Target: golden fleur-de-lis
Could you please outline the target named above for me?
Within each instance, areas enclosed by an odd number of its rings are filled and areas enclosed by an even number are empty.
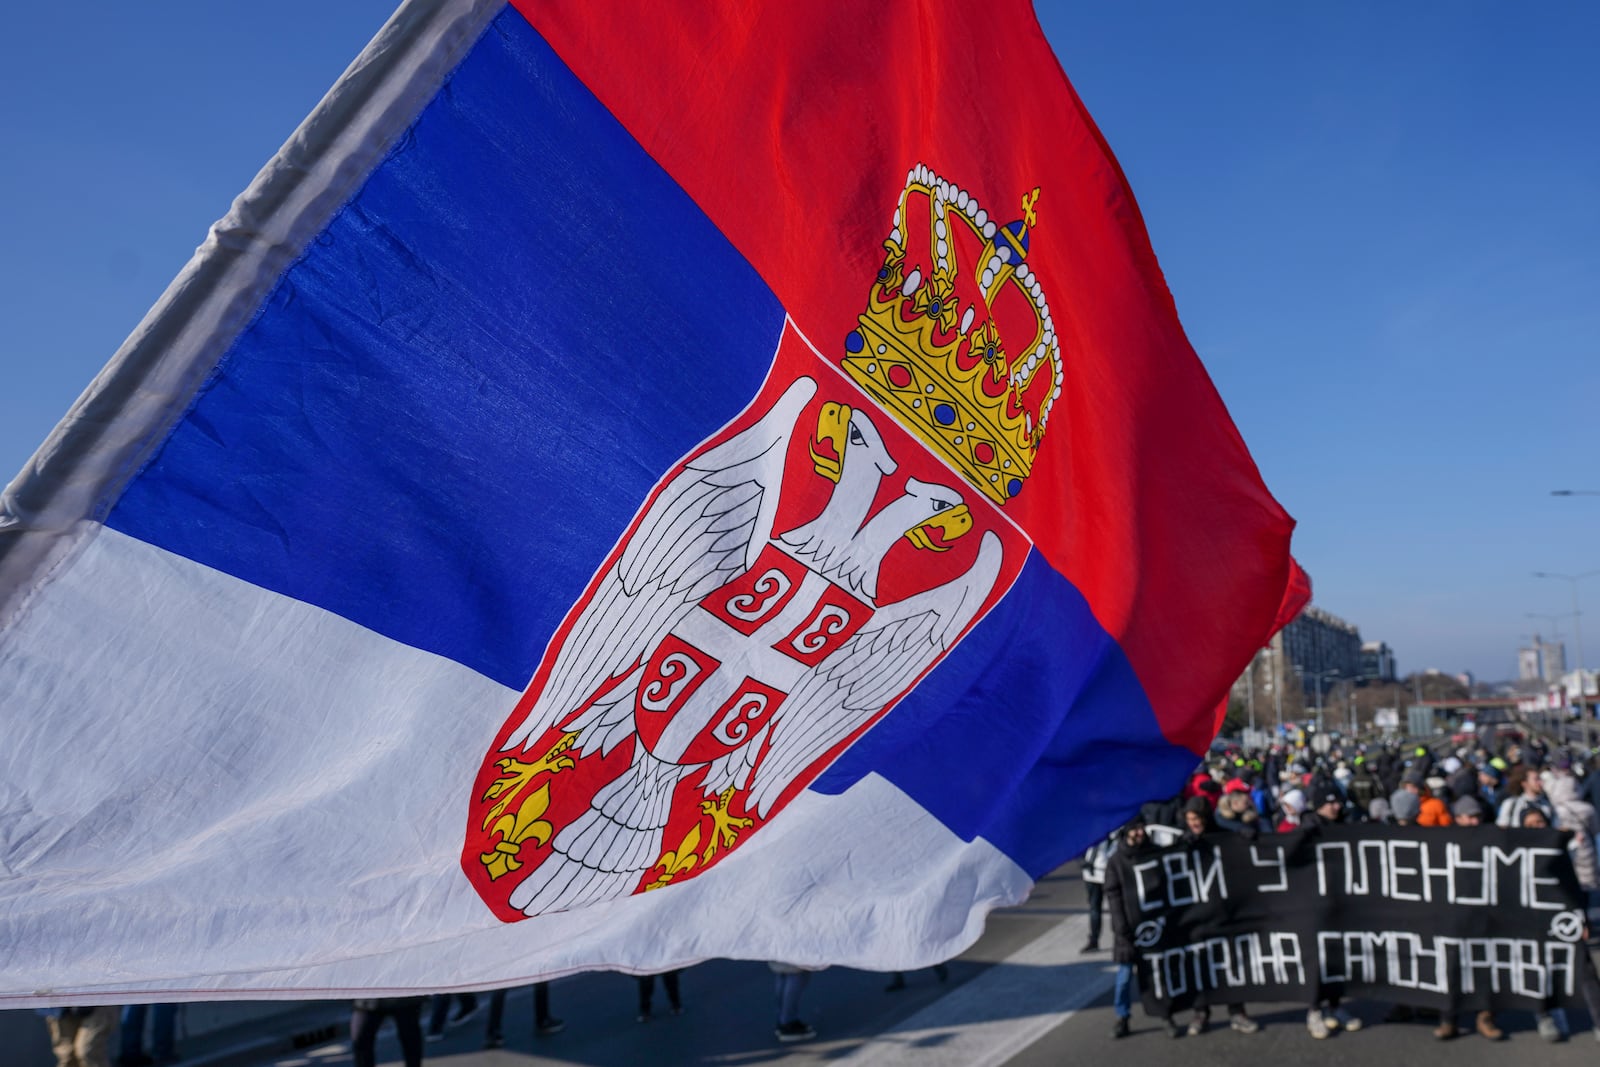
[[[753,826],[753,819],[731,816],[729,809],[735,790],[730,786],[716,798],[701,802],[701,811],[712,817],[712,833],[702,858],[703,862],[709,864],[719,848],[731,848],[736,842],[739,830]]]
[[[497,879],[522,867],[521,847],[530,840],[539,848],[553,835],[553,825],[543,817],[550,804],[549,782],[545,782],[529,793],[529,786],[542,774],[554,775],[575,765],[574,759],[566,754],[577,738],[577,733],[567,733],[538,759],[528,762],[506,756],[495,763],[502,775],[491,783],[482,796],[481,801],[494,801],[481,821],[480,828],[500,837],[490,851],[479,855],[491,879]],[[520,799],[514,814],[509,808]]]
[[[676,877],[689,871],[699,863],[700,858],[696,851],[702,838],[698,821],[685,835],[677,848],[664,852],[652,870],[662,869],[663,873],[653,881],[645,886],[646,891],[660,888],[668,884]]]
[[[542,817],[550,805],[549,784],[545,783],[528,795],[514,815],[508,814],[502,816],[493,824],[492,832],[500,834],[500,839],[489,852],[479,855],[492,881],[519,869],[524,865],[519,852],[524,843],[531,839],[538,848],[549,840],[553,832],[553,825]]]

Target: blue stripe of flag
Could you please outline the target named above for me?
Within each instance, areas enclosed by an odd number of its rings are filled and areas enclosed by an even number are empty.
[[[527,684],[548,639],[661,473],[743,408],[759,387],[782,327],[783,309],[745,260],[573,76],[515,10],[496,21],[393,152],[290,270],[224,359],[170,439],[107,518],[114,528],[266,588],[321,606],[396,640],[454,659],[512,688]]]

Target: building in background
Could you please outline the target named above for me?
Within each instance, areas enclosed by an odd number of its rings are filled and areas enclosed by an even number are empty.
[[[1393,681],[1397,675],[1394,651],[1381,641],[1363,645],[1358,627],[1317,607],[1308,607],[1272,638],[1232,687],[1229,700],[1255,723],[1268,725],[1309,712],[1319,691],[1325,705],[1334,700],[1335,689],[1342,683],[1359,685],[1370,679]]]
[[[1517,678],[1519,682],[1527,683],[1532,682],[1542,682],[1543,678],[1542,656],[1539,641],[1536,634],[1533,646],[1519,648],[1517,660],[1518,664]]]
[[[1567,671],[1564,643],[1560,642],[1545,642],[1543,646],[1543,680],[1548,684],[1559,684],[1563,676]]]
[[[1592,670],[1575,671],[1565,672],[1553,683],[1560,689],[1568,704],[1575,706],[1578,702],[1580,691],[1587,702],[1592,703],[1597,694],[1600,694],[1600,671]]]
[[[1396,665],[1393,650],[1384,642],[1366,642],[1361,645],[1361,664],[1359,678],[1364,681],[1386,683],[1396,681]]]
[[[1306,608],[1274,637],[1272,646],[1278,662],[1285,664],[1284,671],[1299,675],[1302,690],[1309,695],[1320,689],[1324,694],[1339,681],[1354,681],[1363,677],[1363,646],[1358,627],[1317,607]]]
[[[1556,685],[1566,672],[1565,648],[1563,642],[1546,642],[1536,633],[1530,644],[1518,650],[1518,682],[1539,683],[1545,685]]]

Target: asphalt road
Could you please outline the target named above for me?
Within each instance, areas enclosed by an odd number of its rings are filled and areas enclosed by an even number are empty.
[[[1221,1010],[1213,1016],[1225,1022],[1196,1037],[1169,1038],[1156,1020],[1146,1019],[1136,1007],[1133,1034],[1119,1041],[1109,1036],[1113,1021],[1108,994],[1087,1010],[1073,1016],[1007,1062],[1010,1067],[1055,1067],[1067,1063],[1108,1064],[1120,1062],[1191,1067],[1245,1063],[1377,1067],[1388,1064],[1505,1067],[1516,1065],[1557,1066],[1600,1063],[1600,1046],[1586,1025],[1564,1044],[1548,1045],[1533,1031],[1533,1015],[1502,1014],[1497,1020],[1508,1036],[1504,1041],[1490,1042],[1475,1034],[1440,1043],[1431,1036],[1433,1023],[1382,1024],[1387,1005],[1356,1001],[1350,1008],[1368,1024],[1359,1032],[1314,1041],[1306,1030],[1304,1006],[1290,1005],[1250,1006],[1252,1014],[1265,1028],[1251,1036],[1230,1031]],[[1574,1012],[1570,1021],[1577,1027],[1585,1022],[1583,1015]]]

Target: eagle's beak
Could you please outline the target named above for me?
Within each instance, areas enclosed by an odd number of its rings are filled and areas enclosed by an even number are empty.
[[[907,530],[904,535],[916,548],[942,552],[948,550],[952,543],[972,529],[973,522],[968,505],[963,504],[939,513],[933,517]]]
[[[842,469],[842,459],[852,411],[848,405],[832,402],[823,405],[819,414],[816,434],[809,448],[815,471],[835,483],[839,481]]]

